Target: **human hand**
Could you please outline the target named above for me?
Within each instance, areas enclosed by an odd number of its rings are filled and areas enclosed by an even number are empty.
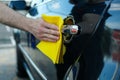
[[[29,31],[38,39],[43,41],[56,42],[59,38],[60,35],[58,27],[56,25],[45,22],[42,18],[34,20],[33,20],[31,24],[30,22],[31,26],[30,24],[31,28],[29,28]]]
[[[60,36],[59,32],[58,27],[52,24],[50,24],[44,21],[42,18],[38,19],[33,19],[27,18],[24,16],[20,14],[19,14],[13,10],[9,8],[9,7],[4,4],[0,3],[0,23],[2,23],[10,26],[16,28],[27,31],[31,33],[39,40],[47,41],[56,42],[59,38],[59,34]],[[8,12],[9,14],[9,15],[7,14]]]

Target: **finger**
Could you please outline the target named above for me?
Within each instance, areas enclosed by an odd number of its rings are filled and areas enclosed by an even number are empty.
[[[58,41],[56,40],[55,40],[47,38],[42,38],[43,41],[54,42]]]
[[[58,36],[60,35],[59,31],[54,30],[50,29],[45,30],[48,31],[45,33]]]
[[[40,37],[43,39],[44,38],[49,39],[55,41],[57,41],[59,38],[59,36],[57,36],[49,34],[44,34]]]
[[[59,30],[58,26],[56,26],[56,25],[45,22],[44,23],[45,25],[44,26],[49,29],[55,30]]]
[[[40,18],[41,23],[44,27],[55,30],[59,30],[58,26],[55,25],[50,23],[46,22],[44,19]]]
[[[49,34],[45,34],[45,37],[50,39],[57,40],[59,39],[59,36]]]
[[[60,32],[56,30],[45,28],[43,28],[42,31],[43,34],[48,34],[58,36],[60,35]]]

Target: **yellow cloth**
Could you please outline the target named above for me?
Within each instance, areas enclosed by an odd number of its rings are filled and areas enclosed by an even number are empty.
[[[44,54],[52,60],[54,64],[63,63],[63,55],[65,52],[65,48],[63,44],[62,43],[62,35],[61,31],[63,26],[63,21],[62,17],[58,16],[50,16],[43,14],[42,17],[45,21],[56,25],[59,27],[60,35],[60,39],[56,42],[49,42],[41,41],[41,42],[37,44],[37,48],[41,51],[44,53],[42,54]]]

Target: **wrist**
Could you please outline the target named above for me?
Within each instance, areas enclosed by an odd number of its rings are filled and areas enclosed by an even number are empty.
[[[31,28],[32,29],[34,24],[33,23],[34,20],[33,20],[29,18],[25,18],[22,23],[24,24],[22,26],[23,30],[24,30],[28,32],[32,33],[31,30],[32,32]]]

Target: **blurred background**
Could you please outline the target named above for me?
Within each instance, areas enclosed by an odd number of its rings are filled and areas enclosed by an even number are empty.
[[[116,70],[116,74],[115,72],[114,77],[116,76],[117,78],[114,80],[120,80],[120,0],[113,0],[113,4],[112,2],[111,7],[109,11],[109,12],[112,16],[107,20],[106,25],[108,27],[107,31],[108,30],[110,34],[110,40],[112,37],[112,41],[109,47],[110,47],[110,53],[106,53],[105,56],[105,63],[106,63],[104,68],[100,76],[100,80],[104,80],[106,76],[107,79],[105,80],[112,80],[110,76],[111,75],[113,75],[113,74],[110,73],[114,73]],[[6,25],[0,24],[0,80],[29,80],[26,78],[20,78],[16,76],[17,69],[16,66],[17,68],[16,60],[17,62],[16,58],[17,54],[16,56],[16,43],[14,39],[13,32],[14,28],[10,28],[10,27]],[[21,10],[17,11],[24,15],[26,15],[28,12],[25,10]],[[1,1],[2,1],[8,5],[10,4],[10,1],[8,0],[0,0]],[[33,0],[24,0],[28,3],[25,5],[29,6],[31,1]],[[104,46],[106,50],[104,51],[108,52],[106,51],[108,47],[106,47]],[[113,69],[116,68],[115,70]]]

